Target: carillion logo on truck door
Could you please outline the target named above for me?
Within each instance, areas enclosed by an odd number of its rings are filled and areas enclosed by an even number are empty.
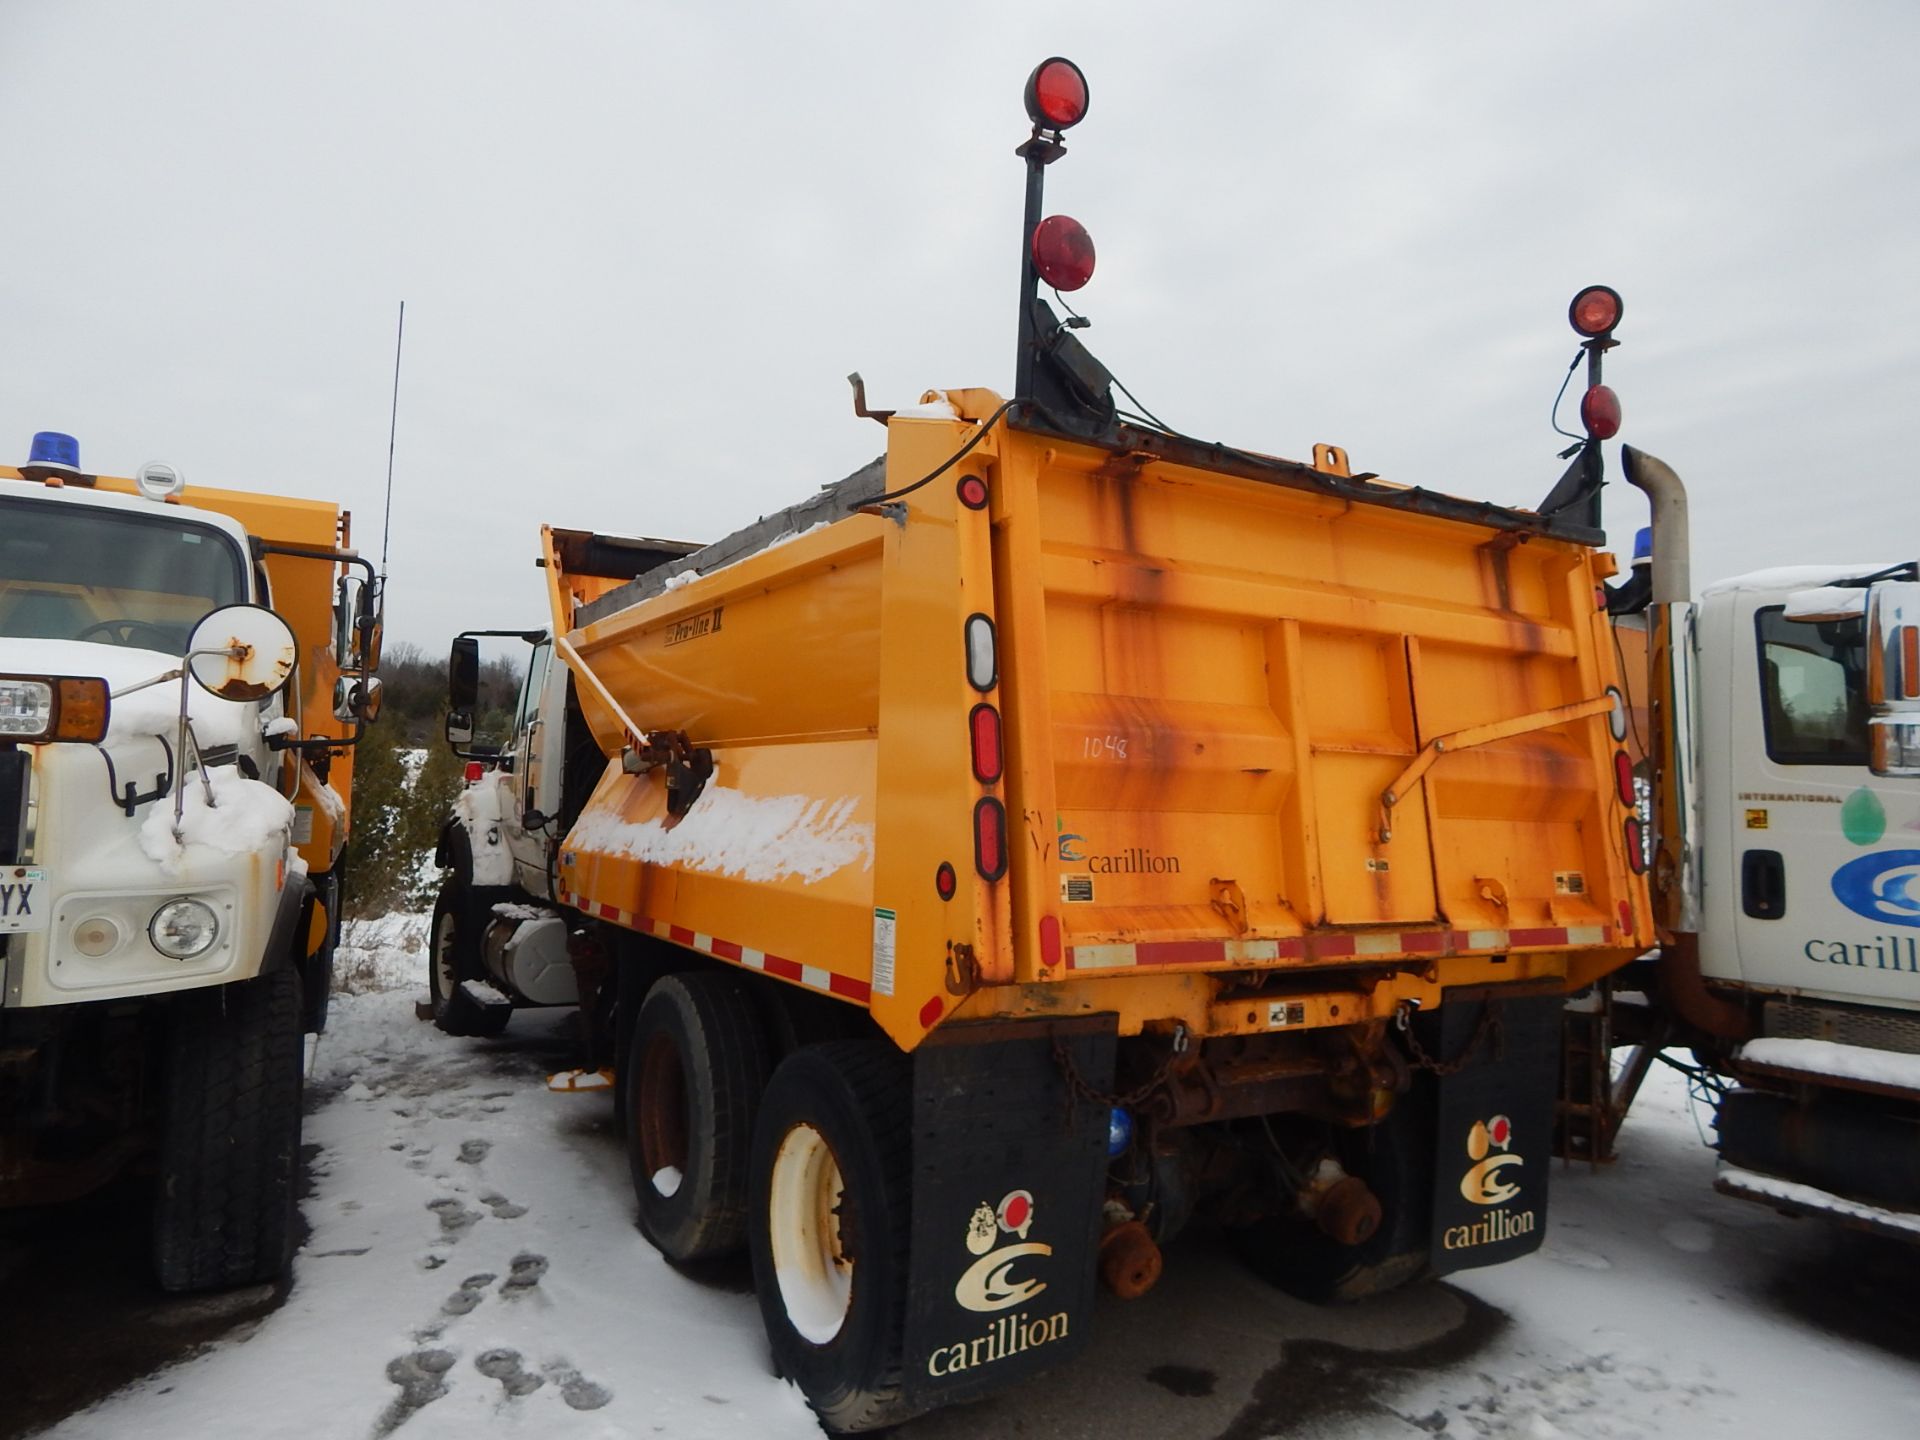
[[[1867,919],[1886,924],[1920,927],[1920,850],[1904,849],[1867,853],[1840,866],[1831,877],[1832,892],[1842,905]]]
[[[996,1207],[982,1201],[970,1218],[965,1236],[966,1249],[978,1257],[964,1272],[954,1287],[955,1300],[967,1310],[991,1314],[1023,1305],[1048,1290],[1047,1281],[1033,1277],[1025,1264],[1053,1255],[1052,1245],[1026,1241],[1035,1213],[1032,1193],[1020,1188],[1009,1192]],[[943,1377],[1005,1359],[1035,1347],[1067,1338],[1069,1318],[1064,1310],[1042,1319],[1023,1312],[999,1316],[980,1337],[935,1347],[926,1363],[929,1376]],[[1003,1235],[1016,1243],[1000,1244]]]
[[[1472,1124],[1466,1139],[1466,1152],[1471,1163],[1458,1185],[1462,1197],[1474,1204],[1493,1208],[1485,1218],[1473,1223],[1448,1227],[1441,1238],[1444,1249],[1459,1250],[1504,1241],[1534,1231],[1538,1220],[1532,1209],[1514,1211],[1503,1207],[1521,1193],[1518,1172],[1525,1158],[1510,1151],[1514,1128],[1505,1114]]]

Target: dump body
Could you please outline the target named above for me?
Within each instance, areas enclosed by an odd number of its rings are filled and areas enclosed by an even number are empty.
[[[1575,990],[1652,942],[1644,887],[1630,865],[1609,720],[1620,681],[1598,587],[1611,562],[1584,545],[1527,530],[1524,517],[1348,479],[1338,451],[1276,483],[1249,466],[1129,454],[999,426],[939,478],[892,499],[973,440],[999,399],[973,390],[955,395],[955,419],[893,419],[885,458],[794,512],[616,589],[577,594],[549,544],[556,635],[608,768],[559,853],[560,889],[584,911],[865,1006],[903,1050],[954,1019],[1113,1012],[1123,1036],[1179,1024],[1197,1036],[1347,1024],[1439,1002],[1443,988],[1532,981]],[[712,753],[713,774],[683,817],[640,752],[657,731]],[[985,483],[985,508],[965,503],[963,476]]]

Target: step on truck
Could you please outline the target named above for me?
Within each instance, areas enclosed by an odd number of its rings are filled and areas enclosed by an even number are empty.
[[[1626,477],[1649,493],[1653,511],[1642,580],[1617,594],[1614,605],[1647,734],[1655,814],[1654,896],[1662,945],[1658,963],[1646,967],[1649,1005],[1610,1005],[1609,1034],[1591,1050],[1634,1047],[1605,1103],[1615,1126],[1655,1050],[1691,1045],[1715,1108],[1718,1189],[1790,1213],[1826,1216],[1858,1229],[1920,1243],[1920,567],[1913,562],[1809,565],[1752,573],[1691,591],[1687,493],[1672,467],[1628,447]]]
[[[1627,718],[1601,586],[1615,567],[1587,513],[1602,437],[1590,432],[1554,501],[1536,513],[1448,497],[1360,472],[1332,445],[1302,463],[1191,438],[1118,408],[1114,379],[1038,292],[1076,290],[1091,275],[1093,244],[1074,220],[1043,215],[1042,180],[1088,103],[1079,69],[1055,57],[1032,74],[1015,391],[943,390],[894,413],[855,408],[886,425],[884,456],[779,515],[615,585],[574,570],[562,532],[544,532],[552,648],[600,761],[555,819],[548,883],[584,1011],[613,1065],[643,1232],[673,1261],[748,1249],[774,1360],[834,1432],[862,1431],[997,1390],[1066,1359],[1087,1341],[1097,1277],[1130,1296],[1153,1285],[1165,1241],[1198,1216],[1231,1230],[1251,1266],[1301,1296],[1339,1300],[1528,1253],[1543,1241],[1563,1001],[1652,942],[1632,795],[1615,784]],[[488,949],[542,919],[493,906]]]
[[[127,1174],[151,1178],[154,1269],[164,1290],[193,1292],[277,1279],[293,1248],[305,1036],[323,1028],[339,924],[354,742],[378,708],[379,586],[348,544],[348,516],[329,503],[187,486],[173,467],[152,463],[131,480],[83,472],[73,437],[42,431],[26,465],[0,468],[0,1190],[4,1206],[66,1204]]]

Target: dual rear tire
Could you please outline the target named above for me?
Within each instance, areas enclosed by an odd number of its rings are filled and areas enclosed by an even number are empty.
[[[762,1017],[741,978],[725,971],[689,971],[663,977],[650,988],[637,1014],[621,1077],[624,1123],[641,1230],[668,1259],[681,1264],[751,1251],[755,1285],[777,1372],[796,1383],[831,1432],[852,1433],[905,1420],[901,1362],[907,1280],[910,1201],[910,1071],[905,1058],[886,1041],[835,1041],[795,1050],[775,1069]]]

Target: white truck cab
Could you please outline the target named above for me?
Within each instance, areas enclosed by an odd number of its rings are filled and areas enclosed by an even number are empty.
[[[1721,582],[1703,590],[1696,612],[1703,919],[1699,959],[1704,976],[1776,995],[1788,1006],[1826,1001],[1913,1012],[1920,1028],[1920,776],[1876,772],[1872,765],[1866,605],[1873,577],[1895,581],[1914,572],[1912,565],[1864,564],[1765,571]]]
[[[1625,473],[1653,502],[1650,578],[1633,595],[1631,625],[1644,626],[1654,807],[1652,891],[1662,947],[1655,971],[1656,1003],[1622,1091],[1628,1099],[1656,1046],[1689,1043],[1717,1100],[1718,1190],[1792,1213],[1820,1214],[1854,1227],[1920,1243],[1920,567],[1911,562],[1801,567],[1748,574],[1690,594],[1686,489],[1663,462],[1626,447]]]
[[[0,468],[0,1206],[62,1203],[130,1171],[155,1176],[154,1264],[163,1289],[202,1290],[273,1280],[286,1270],[293,1242],[304,1036],[323,1029],[331,960],[338,932],[354,745],[378,709],[379,590],[369,565],[347,547],[348,518],[330,503],[186,486],[178,471],[156,463],[131,480],[84,473],[72,437],[42,431],[26,465]]]

